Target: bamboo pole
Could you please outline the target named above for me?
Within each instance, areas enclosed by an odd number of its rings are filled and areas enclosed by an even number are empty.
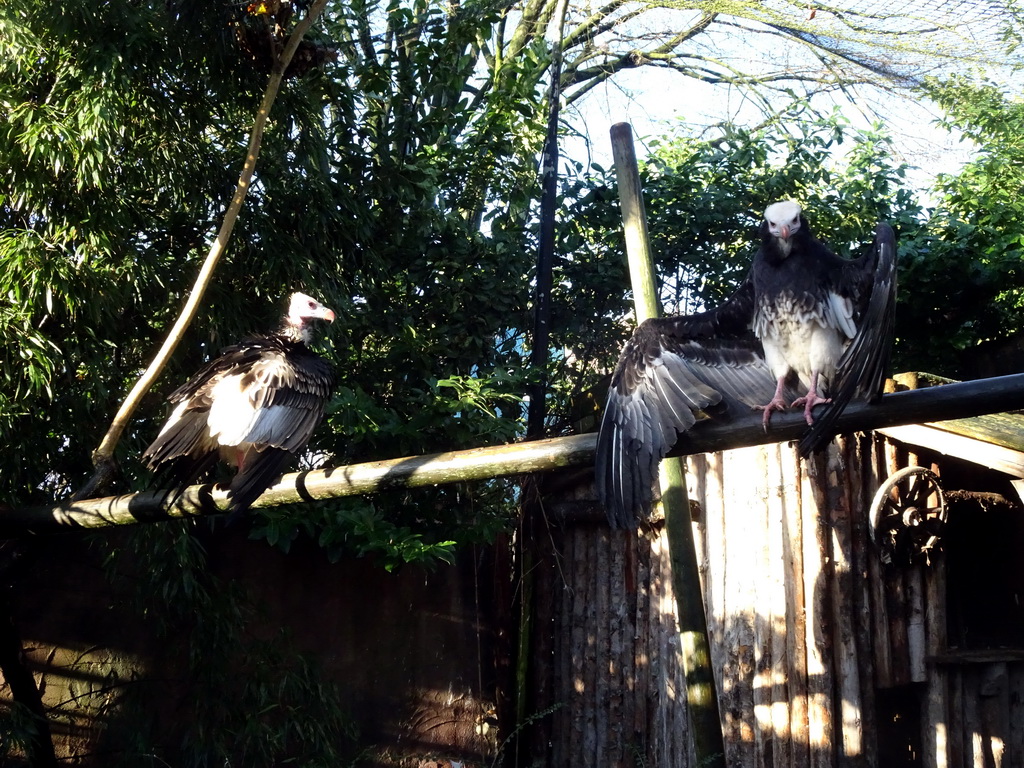
[[[873,444],[873,436],[860,433],[847,440],[847,466],[851,468],[846,478],[850,498],[852,549],[854,566],[853,619],[856,646],[862,663],[858,664],[861,701],[861,725],[863,734],[877,733],[878,714],[876,709],[874,677],[879,647],[872,633],[872,615],[870,595],[872,581],[870,563],[877,562],[878,558],[869,543],[868,524],[863,514],[878,485],[870,481],[870,454]],[[871,767],[878,764],[878,750],[877,739],[868,737],[864,741],[864,764]]]
[[[712,768],[725,766],[723,737],[711,663],[707,627],[694,544],[682,460],[672,458],[662,462],[660,475],[673,590],[676,599],[682,658],[697,763]],[[661,314],[649,247],[642,193],[630,126],[626,122],[611,126],[611,138],[621,204],[627,254],[638,323]]]
[[[489,479],[542,471],[590,467],[594,459],[597,435],[592,433],[536,441],[403,458],[287,474],[251,506],[261,508],[384,491],[390,489]],[[888,394],[878,404],[854,403],[847,407],[836,426],[842,434],[924,422],[943,428],[942,421],[1024,409],[1024,373]],[[150,491],[119,496],[66,502],[52,506],[7,509],[0,513],[0,536],[51,532],[76,528],[95,528],[226,512],[226,494],[208,485],[191,487],[171,508],[165,508],[163,491]],[[724,422],[702,421],[678,441],[669,456],[682,456],[799,439],[807,427],[801,412],[773,414],[770,431],[763,430],[760,413],[752,411],[749,415]]]
[[[851,492],[852,485],[847,481],[853,465],[848,462],[849,442],[843,438],[837,451],[829,451],[825,477],[829,503],[821,512],[830,537],[833,562],[830,595],[833,626],[832,657],[836,689],[839,693],[834,720],[834,735],[839,757],[849,759],[854,765],[865,761],[864,705],[861,686],[860,670],[866,662],[857,643],[855,562],[854,557],[853,520],[861,509],[852,505]],[[852,610],[839,610],[846,603]]]
[[[785,766],[795,768],[810,768],[810,746],[806,626],[807,622],[805,585],[804,538],[807,534],[804,529],[800,460],[795,450],[781,451],[783,487],[790,490],[784,498],[783,525],[784,534],[783,545],[786,598],[786,645],[787,691],[790,709],[790,735]]]
[[[597,435],[589,434],[453,452],[416,456],[287,474],[253,503],[252,508],[262,508],[378,492],[394,488],[407,488],[524,474],[538,471],[592,464]],[[226,492],[208,484],[192,486],[170,507],[165,508],[163,491],[149,491],[115,497],[69,502],[50,508],[7,510],[0,517],[0,535],[22,532],[36,532],[73,527],[92,528],[227,512],[228,502]]]
[[[807,700],[807,739],[810,768],[831,768],[834,737],[833,709],[831,699],[834,688],[833,672],[830,660],[832,656],[832,618],[828,589],[833,566],[825,520],[822,513],[827,507],[825,492],[825,468],[827,457],[835,451],[831,444],[826,447],[826,455],[813,457],[809,461],[801,463],[800,482],[800,505],[802,509],[802,546],[804,589],[804,606]]]

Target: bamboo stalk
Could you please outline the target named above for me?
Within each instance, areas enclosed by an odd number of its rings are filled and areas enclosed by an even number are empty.
[[[865,660],[860,657],[861,650],[856,643],[855,589],[851,499],[846,478],[849,464],[846,460],[847,440],[840,440],[840,451],[830,452],[827,470],[827,486],[831,502],[824,512],[831,529],[832,541],[833,571],[831,583],[831,609],[833,625],[833,662],[838,692],[838,710],[835,727],[840,756],[858,762],[863,761],[865,742],[862,715],[864,710],[859,671]]]
[[[727,518],[726,486],[724,453],[717,452],[705,455],[704,468],[705,483],[704,504],[705,557],[711,565],[707,572],[704,594],[707,605],[709,638],[713,638],[719,659],[714,666],[716,674],[716,690],[720,692],[719,708],[723,712],[727,711],[732,688],[726,689],[728,648],[726,636],[729,629],[726,597],[727,547],[727,531],[730,527]],[[731,740],[725,740],[727,766],[736,764],[736,744]]]
[[[851,518],[851,530],[854,567],[853,595],[855,639],[861,662],[858,666],[861,703],[862,732],[874,735],[877,731],[877,719],[874,680],[876,660],[876,640],[872,634],[872,618],[870,592],[871,586],[869,561],[877,561],[878,557],[870,546],[865,510],[874,494],[876,484],[868,485],[871,473],[870,458],[873,442],[871,436],[860,433],[848,440],[847,466],[852,470],[846,475],[851,508],[854,512]],[[864,741],[864,764],[871,767],[878,764],[877,739],[868,737]]]
[[[808,741],[810,756],[810,768],[831,768],[833,761],[834,727],[831,701],[834,685],[831,663],[832,653],[832,620],[829,587],[833,571],[829,537],[826,530],[827,520],[822,518],[827,505],[824,495],[826,457],[822,456],[804,463],[801,475],[801,505],[803,509],[803,545],[807,682]],[[829,445],[826,450],[831,454],[835,447]]]
[[[713,768],[725,765],[721,723],[711,664],[707,627],[694,545],[683,466],[679,458],[662,461],[661,470],[662,497],[671,566],[671,575],[679,625],[682,660],[697,763]],[[611,138],[623,218],[627,254],[638,323],[661,314],[649,247],[642,193],[630,126],[624,122],[611,127]]]
[[[904,570],[889,570],[885,576],[885,587],[889,628],[893,684],[898,686],[910,683],[910,654],[908,634],[908,598],[907,577]],[[885,476],[890,476],[906,465],[905,457],[899,455],[903,448],[890,440],[885,440],[884,447],[883,471]]]
[[[786,624],[787,644],[788,690],[790,706],[790,764],[794,768],[807,768],[810,764],[810,745],[807,656],[807,619],[804,569],[803,540],[806,534],[804,530],[801,474],[800,463],[794,449],[781,451],[784,488],[788,489],[784,499],[784,533],[783,548],[786,573],[785,584],[787,595]]]
[[[598,660],[603,660],[596,646],[596,634],[593,630],[605,617],[598,612],[596,596],[604,581],[604,574],[598,570],[597,556],[600,543],[591,531],[577,530],[581,550],[585,553],[585,563],[580,572],[580,588],[577,594],[578,609],[577,613],[582,642],[573,644],[574,652],[580,655],[582,673],[576,679],[580,686],[579,713],[575,721],[581,729],[580,737],[581,750],[571,752],[571,757],[586,765],[598,765],[603,762],[598,752],[598,704],[597,700]]]
[[[939,665],[931,665],[925,693],[922,717],[922,745],[924,764],[938,768],[950,768],[949,746],[951,725],[948,713],[948,688],[949,670]],[[945,648],[946,620],[945,605],[945,562],[942,558],[926,574],[926,615],[928,650],[932,657]]]
[[[576,679],[576,667],[580,654],[574,651],[576,638],[576,626],[573,619],[574,600],[580,585],[576,578],[577,563],[575,546],[579,527],[574,526],[562,530],[562,545],[559,550],[565,569],[559,573],[564,582],[560,590],[560,601],[556,624],[556,651],[553,658],[559,672],[553,691],[552,701],[561,704],[554,714],[556,724],[551,733],[560,734],[560,738],[552,739],[552,765],[567,765],[572,763],[568,756],[578,754],[572,750],[572,737],[575,726],[576,709],[571,704]]]
[[[770,629],[770,654],[771,662],[769,684],[770,688],[772,759],[770,768],[787,768],[791,765],[790,756],[791,748],[787,633],[786,629],[787,609],[787,593],[786,584],[789,565],[786,558],[785,533],[785,502],[789,494],[784,477],[782,452],[777,444],[766,451],[768,525],[767,529],[770,594],[766,619]]]
[[[581,435],[570,437],[365,463],[320,470],[286,474],[253,504],[254,508],[268,507],[370,493],[401,487],[417,487],[522,474],[543,470],[592,464],[596,435]],[[10,510],[0,517],[0,533],[53,531],[71,527],[88,528],[121,525],[156,520],[222,513],[227,510],[226,492],[209,485],[191,486],[170,509],[163,506],[165,491],[148,491],[128,495],[67,503],[51,508]]]
[[[907,620],[909,675],[911,682],[918,683],[928,682],[928,673],[925,662],[926,654],[925,605],[924,565],[917,563],[906,572],[907,608]]]
[[[774,730],[771,718],[772,636],[772,574],[779,565],[779,560],[770,557],[771,539],[769,532],[771,520],[769,469],[769,453],[763,446],[741,452],[749,455],[750,476],[755,480],[748,485],[748,493],[764,503],[750,505],[748,541],[746,548],[749,553],[748,567],[744,568],[753,582],[747,596],[750,619],[752,676],[751,681],[751,706],[754,749],[754,768],[774,768],[769,761],[774,751]]]
[[[609,670],[608,716],[611,754],[609,765],[620,764],[624,758],[624,749],[632,737],[630,730],[626,727],[624,715],[628,711],[626,702],[632,699],[632,687],[635,681],[632,664],[632,648],[628,646],[633,636],[627,580],[624,576],[628,561],[627,552],[636,539],[626,531],[610,531],[608,583],[610,605],[615,607],[609,612]]]
[[[602,526],[593,532],[592,541],[595,549],[593,558],[594,576],[592,583],[594,590],[589,623],[590,627],[603,625],[603,631],[591,634],[591,642],[593,658],[589,658],[588,668],[593,669],[594,683],[590,693],[596,727],[590,729],[594,743],[592,755],[593,765],[604,765],[615,764],[608,751],[613,747],[609,743],[610,732],[614,725],[609,718],[608,703],[611,686],[609,679],[617,659],[611,655],[610,638],[612,628],[606,623],[611,620],[610,609],[610,579],[604,577],[610,570],[611,529]]]
[[[870,556],[867,559],[871,605],[872,636],[874,645],[875,688],[886,689],[893,687],[893,679],[891,645],[889,630],[889,611],[885,591],[886,571],[878,557]],[[871,498],[875,489],[879,487],[887,475],[881,464],[881,446],[882,438],[870,438],[866,450],[865,465],[868,473],[867,482],[869,490],[865,498]]]
[[[735,535],[734,530],[759,531],[764,529],[763,506],[754,502],[758,482],[756,467],[751,464],[757,449],[728,451],[723,455],[724,505],[726,516],[723,567],[725,571],[724,606],[725,614],[725,629],[719,657],[723,676],[730,683],[723,686],[721,697],[724,737],[730,744],[730,764],[753,768],[757,768],[755,761],[754,652],[755,593],[750,580],[764,576],[755,563],[758,536]]]
[[[640,540],[635,537],[630,537],[631,557],[627,559],[635,564],[635,607],[633,621],[635,638],[633,650],[632,677],[635,682],[632,700],[633,713],[632,726],[632,734],[640,734],[649,733],[649,706],[652,699],[650,695],[652,684],[650,677],[651,645],[653,639],[650,616],[652,574],[651,569],[651,546],[640,546]],[[553,762],[552,765],[568,764]],[[649,751],[654,748],[649,746]]]

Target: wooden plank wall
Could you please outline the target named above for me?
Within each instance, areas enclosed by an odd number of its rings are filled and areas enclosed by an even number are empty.
[[[777,446],[692,457],[688,463],[688,484],[693,499],[703,511],[703,575],[712,652],[719,675],[718,686],[729,766],[811,766],[810,742],[812,722],[819,729],[824,720],[813,711],[818,680],[809,680],[809,672],[816,672],[817,647],[811,632],[811,653],[808,657],[808,626],[813,627],[813,612],[803,611],[807,587],[803,564],[808,552],[804,544],[799,467],[796,461],[783,462]]]
[[[869,536],[866,511],[877,488],[893,471],[919,459],[881,436],[858,435],[838,438],[823,456],[801,463],[791,443],[688,457],[687,480],[692,507],[698,511],[694,526],[729,766],[756,768],[884,768],[889,758],[880,753],[878,734],[894,724],[878,722],[878,698],[907,691],[921,725],[907,749],[918,765],[941,768],[1007,768],[1024,764],[1024,663],[950,669],[928,662],[946,648],[945,589],[941,554],[932,566],[884,567]],[[683,683],[678,665],[672,594],[663,532],[639,536],[610,531],[591,516],[586,522],[561,527],[557,579],[561,581],[562,606],[542,624],[553,632],[556,671],[549,702],[563,702],[546,737],[552,746],[545,765],[690,766]]]
[[[929,711],[924,730],[932,735],[934,745],[929,751],[929,764],[944,768],[951,766],[970,768],[1015,768],[1024,764],[1024,662],[993,662],[938,666],[929,682],[929,693],[940,688],[940,695],[928,698],[930,707],[934,698],[942,703],[938,709]]]
[[[537,577],[545,590],[553,581],[559,597],[551,601],[552,613],[537,616],[532,656],[536,688],[551,692],[550,698],[532,703],[534,712],[546,712],[532,746],[548,766],[590,765],[623,768],[637,766],[684,766],[693,765],[683,674],[679,664],[679,646],[667,551],[663,535],[640,538],[631,533],[609,530],[605,524],[575,524],[552,534],[558,555]]]

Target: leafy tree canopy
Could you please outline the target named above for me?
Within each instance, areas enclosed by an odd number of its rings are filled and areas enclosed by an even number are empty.
[[[957,174],[941,176],[937,184],[938,202],[912,241],[908,241],[901,271],[905,300],[898,321],[901,334],[916,341],[906,346],[905,366],[970,379],[974,372],[964,365],[961,353],[983,342],[1020,333],[1024,328],[1021,311],[1024,300],[1024,238],[1020,221],[1024,221],[1024,141],[1024,99],[1012,97],[993,84],[959,77],[943,81],[930,80],[923,91],[943,107],[947,115],[946,124],[977,143],[980,153]]]

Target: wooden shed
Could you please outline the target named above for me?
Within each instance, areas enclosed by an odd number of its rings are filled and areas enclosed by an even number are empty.
[[[725,744],[725,765],[740,768],[830,768],[834,766],[1006,768],[1024,765],[1024,515],[1014,487],[1024,476],[1024,418],[999,415],[839,437],[823,455],[801,462],[791,442],[688,457],[687,482]],[[657,522],[641,536],[608,530],[585,472],[576,479],[549,477],[543,497],[549,528],[534,544],[541,553],[534,592],[551,598],[537,602],[534,639],[535,712],[557,707],[549,723],[536,729],[533,751],[547,766],[695,766],[691,752],[665,531]],[[877,490],[900,469],[923,466],[887,495],[907,518],[887,539],[883,524],[874,537],[869,515]],[[936,479],[946,508],[940,516]]]

